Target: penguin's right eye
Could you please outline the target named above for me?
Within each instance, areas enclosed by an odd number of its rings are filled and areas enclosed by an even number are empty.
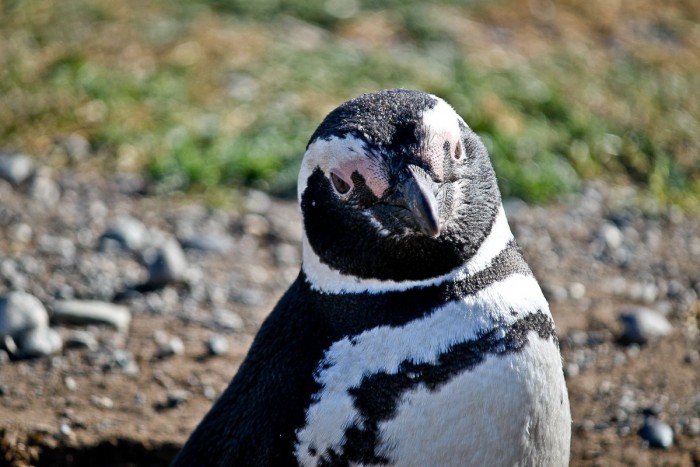
[[[330,177],[335,188],[338,193],[342,195],[346,194],[350,191],[351,187],[350,185],[337,175],[331,171]]]

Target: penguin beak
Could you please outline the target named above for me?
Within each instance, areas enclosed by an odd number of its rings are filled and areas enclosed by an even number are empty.
[[[439,218],[438,203],[432,188],[433,183],[429,176],[420,168],[410,164],[402,174],[391,196],[386,199],[386,203],[406,209],[410,212],[421,232],[431,237],[437,237],[440,233],[441,227]]]

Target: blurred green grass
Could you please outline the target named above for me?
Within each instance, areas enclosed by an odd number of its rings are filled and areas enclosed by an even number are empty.
[[[492,155],[504,195],[542,203],[579,188],[583,180],[602,178],[613,183],[633,183],[656,202],[696,208],[700,205],[700,8],[691,3],[642,0],[619,3],[534,0],[466,1],[331,0],[321,1],[285,0],[207,0],[151,1],[64,0],[60,2],[0,0],[0,148],[20,148],[55,165],[70,163],[54,149],[57,138],[75,131],[87,137],[95,151],[93,164],[106,171],[143,171],[166,189],[201,191],[250,185],[280,194],[293,194],[299,161],[309,136],[325,114],[341,102],[360,93],[391,87],[418,88],[444,97],[483,138]]]

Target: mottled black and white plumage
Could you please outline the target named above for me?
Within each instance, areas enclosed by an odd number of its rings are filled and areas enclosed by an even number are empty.
[[[227,389],[189,439],[173,465],[538,465],[568,465],[571,417],[558,347],[548,306],[508,227],[490,160],[483,144],[448,104],[434,96],[415,91],[392,90],[359,96],[331,112],[312,136],[300,170],[298,190],[304,226],[303,261],[300,274],[262,326],[243,364]]]

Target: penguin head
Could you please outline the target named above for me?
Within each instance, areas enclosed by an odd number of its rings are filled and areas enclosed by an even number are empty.
[[[487,151],[478,137],[446,102],[435,96],[417,91],[396,89],[362,95],[339,106],[326,117],[311,137],[304,156],[298,180],[298,193],[305,230],[305,254],[314,255],[319,262],[343,275],[359,278],[398,281],[421,280],[446,274],[472,257],[488,233],[500,205],[500,195]]]

